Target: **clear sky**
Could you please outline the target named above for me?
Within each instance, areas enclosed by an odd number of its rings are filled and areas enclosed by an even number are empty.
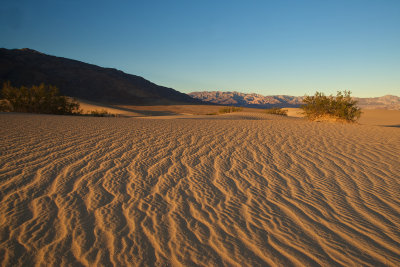
[[[31,48],[47,54],[70,58],[106,67],[116,68],[128,73],[141,76],[155,83],[173,88],[182,92],[213,90],[251,92],[267,95],[281,94],[294,95],[313,94],[316,90],[335,94],[337,90],[351,90],[354,96],[366,97],[390,94],[400,95],[400,0],[293,0],[257,1],[187,0],[183,1],[155,0],[128,1],[54,0],[44,1],[2,0],[0,7],[0,47],[11,48]]]

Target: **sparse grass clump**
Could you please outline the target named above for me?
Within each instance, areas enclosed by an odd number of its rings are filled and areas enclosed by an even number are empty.
[[[228,107],[222,108],[217,112],[220,114],[224,114],[228,113],[237,112],[241,111],[243,108],[239,107],[235,107],[231,106],[233,107]]]
[[[264,111],[268,114],[272,114],[277,115],[287,116],[288,110],[286,110],[279,108],[269,108],[271,109],[266,109],[266,111]]]
[[[88,115],[98,117],[116,117],[116,115],[108,112],[107,110],[103,109],[99,110],[93,110],[89,112],[88,111]]]
[[[21,86],[20,88],[11,86],[10,82],[5,82],[1,92],[2,103],[0,107],[3,111],[26,112],[32,113],[53,114],[65,115],[80,114],[79,103],[65,96],[60,95],[58,88],[51,85],[40,84],[39,86],[33,86],[29,87]]]
[[[310,120],[330,120],[348,122],[354,122],[358,120],[361,115],[361,109],[355,105],[358,103],[350,97],[351,93],[350,91],[344,91],[344,95],[340,90],[335,97],[331,95],[326,97],[323,93],[316,92],[314,96],[306,96],[303,102],[305,103],[301,107],[306,118]]]

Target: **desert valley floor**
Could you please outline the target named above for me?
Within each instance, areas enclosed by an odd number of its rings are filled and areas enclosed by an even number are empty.
[[[141,118],[104,118],[0,113],[0,260],[2,266],[29,266],[38,265],[61,266],[400,266],[400,128],[394,127],[308,122],[302,119],[263,114],[241,112],[215,116],[180,116]]]

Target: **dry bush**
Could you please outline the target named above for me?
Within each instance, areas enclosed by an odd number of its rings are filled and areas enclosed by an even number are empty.
[[[109,113],[107,110],[103,109],[99,110],[101,111],[97,110],[93,110],[89,112],[91,113],[87,113],[91,116],[100,117],[113,117],[116,115]]]
[[[227,113],[238,112],[242,110],[244,108],[239,107],[235,107],[231,106],[233,107],[229,107],[221,108],[218,112],[219,114],[223,114]]]
[[[13,108],[11,104],[10,101],[9,101],[6,99],[0,99],[0,112],[10,112],[14,109]]]
[[[268,114],[272,114],[277,115],[287,116],[288,110],[286,110],[279,108],[269,108],[271,109],[266,109],[266,111],[264,111]]]
[[[11,86],[10,82],[5,82],[1,92],[2,99],[7,101],[9,111],[20,112],[40,113],[45,114],[80,114],[79,105],[76,101],[72,100],[65,96],[61,96],[57,87],[50,85],[41,84],[38,86],[33,86],[29,87],[21,86],[20,88]]]
[[[316,92],[314,96],[306,96],[303,102],[305,103],[301,107],[306,118],[310,120],[324,120],[337,121],[354,122],[358,120],[361,115],[361,109],[356,105],[357,101],[353,100],[350,95],[351,95],[351,91],[344,91],[344,95],[340,90],[335,97],[331,95],[326,97],[323,93]]]

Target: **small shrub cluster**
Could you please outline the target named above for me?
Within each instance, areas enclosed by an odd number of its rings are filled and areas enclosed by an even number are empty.
[[[88,115],[98,117],[114,117],[117,115],[113,114],[110,113],[106,111],[108,110],[103,109],[99,110],[101,111],[97,110],[93,110],[88,113]]]
[[[221,108],[218,113],[221,114],[236,112],[238,112],[242,110],[244,108],[238,107],[234,107],[233,106],[229,107]]]
[[[0,112],[11,112],[13,108],[10,102],[11,101],[9,101],[5,99],[0,99]]]
[[[331,95],[327,96],[320,92],[316,92],[314,96],[306,96],[303,102],[305,103],[301,107],[306,118],[313,120],[317,120],[325,118],[342,121],[351,122],[355,122],[361,115],[361,109],[355,105],[358,103],[350,97],[351,93],[350,91],[344,91],[344,95],[340,90],[335,97]]]
[[[266,109],[266,113],[268,114],[272,114],[277,115],[287,116],[288,110],[286,110],[279,108],[269,108],[271,109]]]
[[[76,101],[72,100],[65,96],[61,96],[57,87],[50,85],[41,84],[38,86],[33,86],[29,87],[21,86],[20,88],[11,86],[10,82],[5,82],[1,92],[1,97],[2,99],[0,107],[2,111],[26,112],[48,114],[58,114],[63,115],[70,114],[80,114],[79,105]]]

